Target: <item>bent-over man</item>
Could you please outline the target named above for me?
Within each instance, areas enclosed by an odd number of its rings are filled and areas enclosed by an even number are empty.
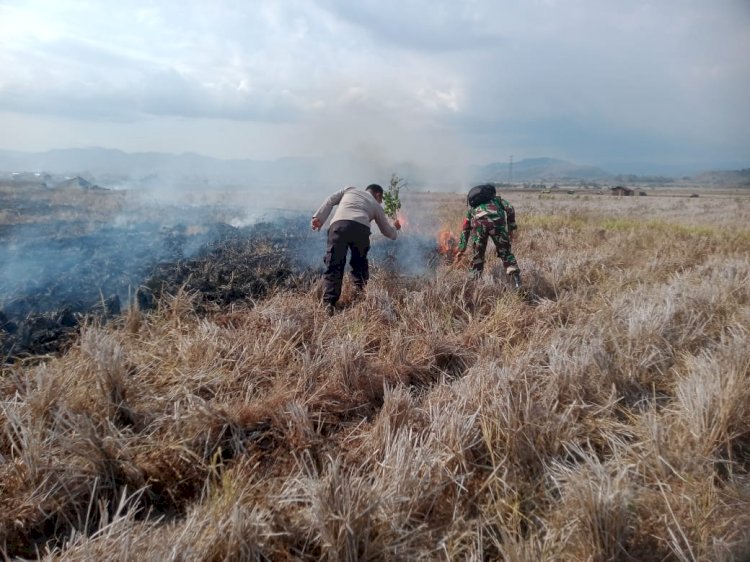
[[[473,206],[469,206],[463,221],[461,235],[458,247],[458,256],[462,258],[471,237],[472,251],[471,272],[473,276],[480,276],[484,268],[486,248],[490,237],[494,243],[497,256],[502,260],[507,275],[511,277],[516,287],[520,287],[520,271],[516,259],[511,250],[511,243],[514,238],[517,227],[515,220],[515,211],[512,205],[506,200],[497,195],[486,202]]]
[[[350,262],[352,279],[358,292],[363,290],[369,278],[369,265],[367,257],[370,246],[370,224],[374,219],[381,233],[389,239],[395,240],[401,227],[399,221],[395,220],[392,226],[388,221],[382,206],[384,190],[380,185],[371,184],[363,191],[353,187],[348,187],[337,192],[328,197],[312,217],[311,226],[313,230],[319,230],[325,222],[334,206],[337,206],[328,231],[327,249],[324,261],[327,267],[324,274],[324,292],[323,299],[328,315],[334,314],[336,303],[340,297],[347,254],[351,250]]]

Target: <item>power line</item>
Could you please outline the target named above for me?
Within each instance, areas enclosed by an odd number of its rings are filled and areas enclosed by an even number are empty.
[[[509,168],[508,183],[511,184],[512,182],[513,159],[513,155],[510,155]]]

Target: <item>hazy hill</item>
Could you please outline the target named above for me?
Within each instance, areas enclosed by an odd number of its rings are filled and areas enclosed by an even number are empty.
[[[598,167],[577,164],[562,160],[550,158],[534,158],[521,160],[513,163],[511,176],[509,163],[496,162],[482,166],[475,167],[472,171],[472,177],[478,181],[506,182],[511,178],[513,182],[542,180],[581,179],[591,180],[596,179],[606,179],[612,175]]]
[[[25,153],[0,150],[0,171],[42,171],[55,174],[88,175],[96,177],[110,176],[147,181],[183,178],[206,179],[219,183],[251,182],[266,184],[287,184],[301,181],[316,174],[314,161],[298,158],[289,158],[272,161],[240,160],[222,160],[191,153],[176,154],[160,153],[126,153],[119,150],[95,148],[54,150],[41,153]]]
[[[708,186],[722,187],[730,185],[744,187],[750,187],[750,168],[732,171],[711,171],[702,173],[697,175],[693,178]]]
[[[103,188],[79,176],[78,176],[50,185],[57,189],[68,189],[91,190],[101,190]],[[46,183],[49,187],[50,182]]]
[[[123,179],[137,180],[147,184],[172,179],[208,180],[226,184],[237,183],[263,185],[323,185],[341,177],[351,178],[352,183],[375,177],[387,177],[394,171],[409,179],[411,184],[417,187],[431,185],[435,174],[412,163],[397,163],[390,167],[380,164],[363,163],[345,154],[328,158],[286,158],[270,161],[244,159],[222,160],[191,153],[176,154],[158,153],[126,153],[119,150],[96,148],[53,150],[41,153],[26,153],[0,150],[0,171],[42,171],[47,173],[89,176],[99,179],[107,177],[111,180]],[[607,177],[608,173],[598,168],[550,158],[524,159],[513,164],[513,181],[525,181],[541,179],[595,179]],[[474,166],[464,171],[450,170],[454,176],[467,182],[482,181],[508,181],[508,163],[496,162],[482,166]],[[435,163],[436,169],[443,164]]]
[[[107,187],[158,187],[171,184],[182,187],[229,186],[268,188],[291,187],[313,190],[349,183],[360,186],[378,180],[385,183],[393,171],[408,180],[409,185],[417,189],[451,190],[482,182],[512,182],[600,180],[637,183],[648,179],[641,176],[615,176],[602,168],[551,158],[524,159],[513,163],[511,175],[508,162],[498,162],[461,168],[439,161],[425,165],[411,162],[390,163],[370,160],[364,156],[345,152],[324,158],[306,158],[290,157],[273,160],[236,159],[224,160],[191,153],[174,154],[153,152],[127,153],[119,150],[98,148],[56,149],[40,153],[28,153],[0,150],[0,172],[31,172],[81,177]],[[703,183],[716,186],[747,185],[750,180],[748,169],[730,172],[710,172],[694,177]]]

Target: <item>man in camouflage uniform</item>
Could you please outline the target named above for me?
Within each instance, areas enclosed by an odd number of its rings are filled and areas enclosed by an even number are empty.
[[[508,275],[512,278],[516,286],[520,286],[520,271],[515,257],[511,251],[511,243],[514,239],[517,228],[514,209],[508,201],[497,195],[488,202],[480,204],[467,210],[462,226],[462,230],[458,248],[458,258],[462,257],[467,247],[470,235],[472,243],[472,258],[471,269],[472,275],[479,277],[484,269],[485,255],[488,239],[492,239],[498,256],[502,261]]]

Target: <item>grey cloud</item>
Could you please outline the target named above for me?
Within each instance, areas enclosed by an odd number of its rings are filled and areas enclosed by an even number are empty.
[[[37,113],[87,119],[132,120],[144,115],[160,115],[278,122],[292,119],[300,110],[293,94],[280,88],[260,87],[251,92],[241,91],[234,83],[211,87],[200,82],[199,77],[189,77],[172,68],[135,59],[113,51],[98,49],[82,42],[62,41],[28,54],[27,61],[36,67],[34,81],[19,80],[0,87],[0,110],[28,113]]]
[[[138,86],[137,105],[143,113],[159,115],[263,121],[289,121],[300,112],[292,94],[281,89],[269,88],[250,93],[242,92],[228,85],[214,88],[208,87],[186,77],[173,70],[167,70],[142,77]]]
[[[735,145],[725,143],[720,139],[710,140],[690,138],[667,129],[659,131],[648,131],[622,124],[615,125],[598,117],[586,116],[561,115],[542,118],[527,118],[523,116],[499,120],[487,119],[476,116],[471,118],[457,117],[460,122],[454,123],[456,129],[474,137],[476,145],[484,144],[488,147],[504,147],[506,151],[495,151],[494,160],[506,161],[513,152],[517,159],[542,155],[571,160],[583,164],[600,165],[614,172],[667,173],[670,166],[680,170],[695,172],[711,167],[711,162],[731,163],[742,168],[742,161],[747,159],[747,154]]]
[[[474,50],[504,44],[504,37],[496,31],[485,16],[489,15],[486,3],[476,2],[463,3],[446,0],[437,0],[428,3],[412,0],[403,0],[395,6],[384,5],[380,0],[363,0],[356,2],[349,2],[345,0],[319,0],[318,4],[337,16],[354,24],[372,33],[379,47],[399,46],[417,50],[452,51]]]
[[[25,88],[7,88],[0,91],[0,108],[5,111],[35,114],[43,114],[82,119],[122,121],[134,121],[145,116],[172,116],[190,118],[205,118],[273,122],[287,122],[300,112],[294,102],[271,90],[255,96],[227,95],[208,91],[171,72],[143,76],[139,84],[134,84],[129,88],[99,87],[95,92],[88,84],[72,83],[56,86],[47,86],[43,92],[36,93]]]
[[[484,159],[488,153],[505,160],[510,152],[561,157],[596,164],[592,159],[695,158],[700,154],[745,153],[750,145],[750,108],[744,100],[750,84],[750,63],[744,53],[750,49],[750,10],[746,0],[719,0],[710,6],[701,0],[646,2],[528,0],[523,3],[486,0],[448,1],[303,0],[242,2],[226,0],[216,3],[161,3],[140,23],[130,4],[117,6],[112,17],[99,5],[76,4],[76,19],[89,9],[92,24],[79,28],[75,20],[65,20],[56,39],[27,37],[0,45],[0,110],[92,120],[148,123],[155,132],[158,122],[173,128],[162,136],[179,141],[190,128],[210,136],[218,118],[241,140],[251,130],[266,148],[274,134],[278,155],[315,153],[374,137],[393,154],[434,153],[438,137],[440,154],[461,151],[461,157]],[[112,135],[113,147],[123,135]]]

